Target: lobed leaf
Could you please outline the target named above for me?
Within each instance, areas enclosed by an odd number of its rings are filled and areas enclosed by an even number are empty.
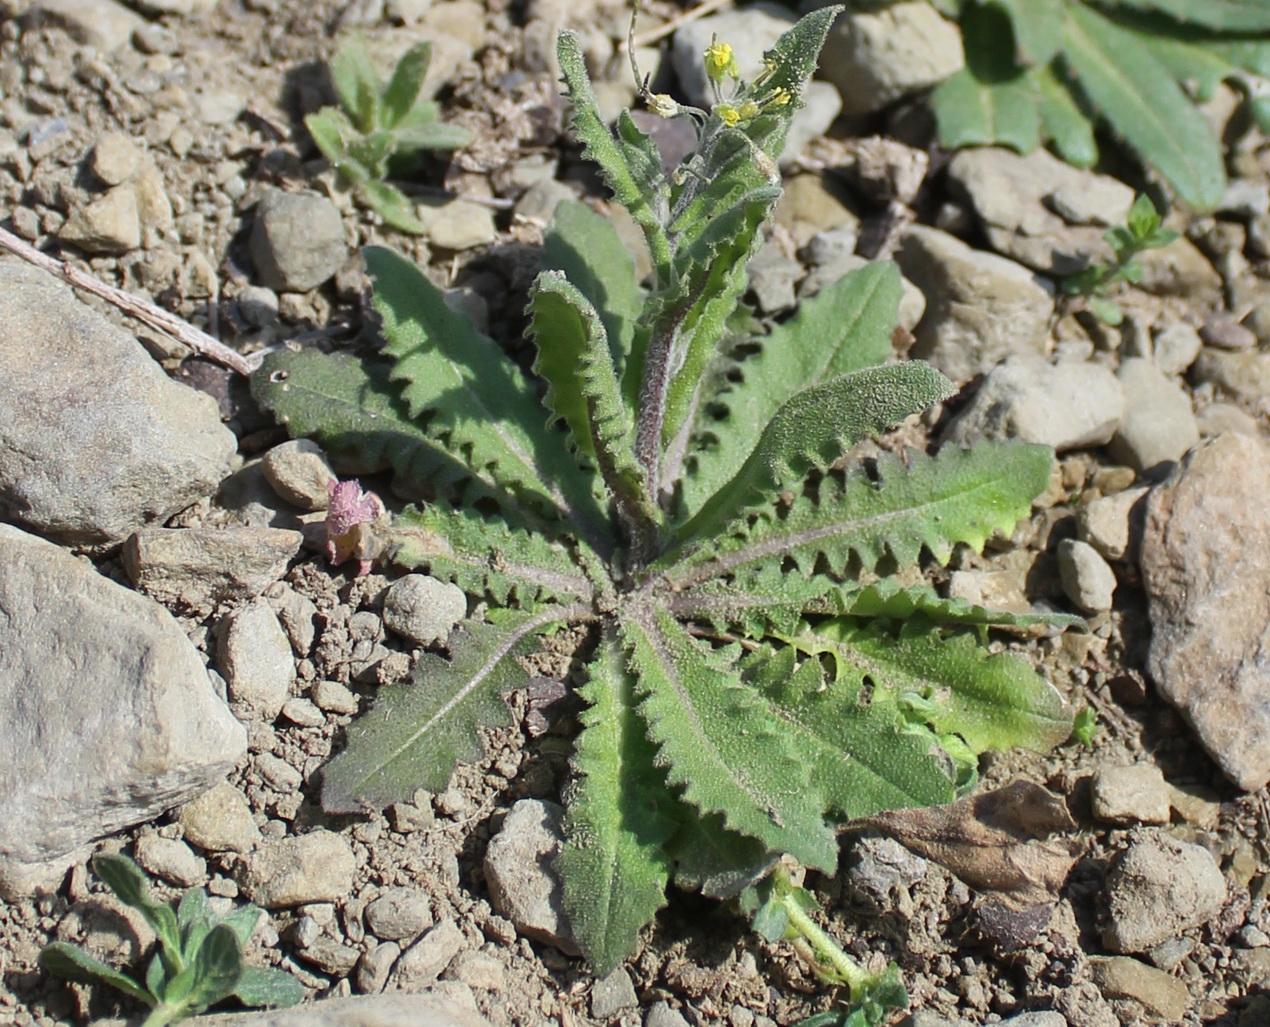
[[[893,620],[905,620],[919,614],[936,623],[987,626],[1002,628],[1061,627],[1081,627],[1086,623],[1082,617],[1059,613],[1029,614],[991,610],[963,599],[939,596],[929,585],[901,586],[893,578],[883,578],[876,582],[846,594],[837,612],[857,617],[881,617]]]
[[[722,815],[726,828],[757,839],[774,852],[788,852],[808,866],[832,871],[837,862],[835,837],[821,817],[821,802],[809,778],[810,769],[791,734],[772,713],[760,694],[743,683],[724,655],[702,648],[668,612],[646,602],[632,601],[619,611],[619,630],[644,697],[638,708],[657,747],[657,764],[666,767],[669,785],[682,789],[681,799],[704,812]]]
[[[577,940],[597,976],[605,976],[635,950],[641,930],[664,904],[671,866],[664,846],[678,825],[669,812],[678,805],[666,786],[665,773],[654,765],[655,747],[647,739],[644,722],[635,711],[636,683],[624,665],[621,649],[611,630],[607,631],[587,669],[588,681],[578,690],[589,707],[582,715],[572,766],[575,776],[565,794],[564,846],[554,865],[562,883],[564,907]]]
[[[1001,82],[987,82],[977,79],[968,68],[963,68],[944,80],[932,93],[931,102],[938,126],[940,142],[948,148],[999,144],[1008,146],[1020,153],[1030,153],[1040,143],[1041,111],[1027,75],[1021,72],[1016,78]]]
[[[507,711],[501,694],[524,682],[526,674],[516,660],[531,653],[537,634],[556,624],[587,616],[587,607],[550,605],[537,610],[492,612],[490,623],[471,622],[451,634],[452,660],[425,653],[416,670],[415,683],[381,689],[373,708],[350,725],[345,749],[325,767],[321,797],[323,809],[331,813],[357,812],[367,806],[379,808],[407,798],[420,787],[442,791],[458,761],[478,759],[481,753],[478,728],[507,722]]]
[[[1059,155],[1067,162],[1077,167],[1090,167],[1097,161],[1099,153],[1091,121],[1076,103],[1068,87],[1055,74],[1053,65],[1032,67],[1029,71],[1044,134],[1052,141]]]

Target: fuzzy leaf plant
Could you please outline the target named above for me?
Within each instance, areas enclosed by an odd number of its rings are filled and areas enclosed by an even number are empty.
[[[479,729],[508,721],[503,694],[526,683],[525,661],[559,628],[582,630],[576,686],[585,704],[564,802],[565,844],[556,864],[576,942],[599,974],[629,957],[672,884],[722,897],[737,895],[784,855],[833,874],[843,823],[888,808],[948,802],[972,779],[978,752],[1019,745],[1047,749],[1070,735],[1067,706],[1022,656],[987,648],[986,627],[1031,624],[1036,618],[991,612],[896,579],[895,573],[1013,529],[1048,483],[1053,456],[1047,448],[1008,442],[842,463],[854,445],[948,397],[951,384],[926,363],[891,361],[901,279],[892,263],[872,263],[826,288],[787,321],[754,331],[742,305],[747,268],[782,190],[775,160],[836,8],[810,13],[777,42],[755,82],[739,82],[728,46],[714,43],[704,59],[719,102],[703,111],[652,94],[651,109],[693,122],[697,150],[672,170],[627,112],[611,132],[599,113],[576,37],[563,32],[557,48],[576,135],[646,239],[653,271],[643,284],[611,220],[576,202],[559,207],[527,306],[536,354],[531,377],[444,301],[441,293],[411,261],[380,247],[365,252],[390,365],[303,351],[271,354],[255,379],[256,394],[295,434],[312,435],[362,471],[391,466],[404,488],[430,487],[436,500],[395,517],[387,541],[394,562],[459,584],[484,611],[451,635],[448,658],[426,654],[413,684],[384,688],[325,770],[321,798],[328,812],[351,812],[445,786],[456,761],[480,758]],[[880,979],[861,972],[850,997],[863,1003]]]
[[[1196,209],[1212,209],[1220,201],[1226,184],[1221,140],[1197,105],[1210,98],[1223,80],[1243,91],[1259,127],[1270,127],[1270,3],[1261,0],[931,0],[941,12],[960,21],[967,65],[937,87],[931,98],[941,143],[949,147],[998,144],[1026,153],[1049,141],[1063,159],[1081,168],[1094,164],[1099,155],[1094,128],[1105,128]]]

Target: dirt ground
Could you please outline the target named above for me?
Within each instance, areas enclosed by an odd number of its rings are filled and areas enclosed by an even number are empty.
[[[127,45],[110,55],[89,54],[61,28],[24,21],[25,2],[0,3],[0,118],[13,145],[0,159],[4,223],[40,244],[49,244],[82,184],[82,159],[99,133],[116,129],[145,142],[172,206],[179,244],[90,259],[68,246],[60,250],[106,281],[144,295],[247,352],[297,337],[335,347],[356,341],[362,329],[363,282],[355,264],[308,294],[283,294],[277,320],[263,327],[243,322],[236,299],[252,281],[247,241],[252,205],[266,185],[330,193],[340,207],[350,248],[382,241],[429,262],[439,282],[467,287],[484,299],[495,336],[515,338],[541,226],[510,214],[533,162],[560,161],[555,177],[599,193],[561,129],[556,83],[529,59],[542,49],[525,36],[526,10],[499,0],[482,0],[471,58],[458,59],[441,94],[446,117],[473,130],[477,141],[450,164],[433,160],[417,187],[424,196],[459,195],[493,210],[498,233],[494,243],[452,253],[387,230],[339,188],[302,128],[302,115],[331,100],[322,68],[338,34],[378,5],[344,0],[223,0],[206,14],[158,19],[149,54]],[[1188,989],[1186,1024],[1270,1024],[1268,948],[1246,947],[1234,935],[1261,912],[1270,878],[1270,820],[1265,794],[1243,795],[1204,754],[1180,717],[1142,677],[1150,622],[1131,567],[1121,567],[1114,610],[1091,618],[1088,631],[1029,638],[1017,644],[1074,703],[1096,709],[1098,729],[1090,746],[1071,742],[1045,757],[1015,752],[985,759],[983,788],[1025,779],[1063,797],[1075,822],[1076,861],[1053,913],[1028,942],[1014,949],[978,912],[979,896],[936,862],[873,894],[862,876],[812,880],[830,931],[855,956],[899,962],[916,1008],[981,1024],[1031,1010],[1057,1009],[1079,1027],[1151,1021],[1143,1002],[1099,988],[1090,956],[1104,955],[1105,879],[1112,858],[1139,837],[1141,826],[1098,823],[1091,813],[1090,782],[1098,768],[1150,761],[1178,792],[1167,834],[1209,849],[1230,884],[1226,905],[1216,919],[1184,931],[1168,971]],[[258,823],[320,824],[348,833],[358,859],[357,887],[408,885],[426,890],[436,922],[452,917],[464,932],[466,951],[493,959],[496,971],[467,974],[479,1007],[495,1026],[640,1022],[662,1000],[693,1024],[726,1022],[734,1027],[785,1025],[826,1007],[832,997],[788,948],[762,943],[734,911],[689,895],[676,895],[628,967],[639,1005],[595,1020],[591,976],[581,962],[523,938],[492,908],[481,862],[510,804],[523,797],[558,798],[570,751],[566,724],[533,739],[522,728],[523,698],[514,727],[490,734],[486,759],[458,770],[447,793],[419,798],[421,829],[404,831],[383,816],[330,821],[321,814],[313,786],[282,792],[248,765],[230,779],[247,796]],[[35,971],[35,956],[87,885],[81,868],[61,894],[0,908],[0,1023],[50,1024],[127,1011],[108,994],[74,994]],[[389,656],[368,679],[357,671],[352,615],[379,609],[388,578],[331,571],[318,553],[307,553],[285,580],[316,605],[324,631],[302,678],[340,680],[363,695],[408,673],[412,655],[388,639]],[[1051,493],[1009,550],[960,557],[959,568],[1015,571],[1022,551],[1041,593],[1060,594],[1046,554],[1053,540],[1071,534],[1076,512],[1123,477],[1102,450],[1065,457]],[[142,330],[167,368],[217,395],[248,460],[286,437],[257,410],[229,373],[206,364],[185,364],[181,349]],[[250,745],[309,772],[338,746],[341,723],[253,729]],[[291,942],[294,915],[279,912],[268,960],[296,971],[315,997],[353,993],[352,977],[296,959]],[[361,898],[332,913],[346,943],[356,946]],[[217,123],[190,117],[191,102],[239,104],[238,114]],[[613,7],[587,8],[615,41],[625,38],[625,14]],[[107,842],[126,852],[139,834],[178,835],[172,817]],[[33,118],[66,120],[46,143],[23,137]],[[206,649],[218,612],[183,621]],[[194,512],[183,523],[212,523],[229,515],[213,506]],[[233,878],[233,857],[209,855],[212,875]],[[846,842],[843,868],[861,858],[855,841]],[[477,7],[476,0],[437,0],[437,8]],[[101,569],[124,581],[118,561],[106,559]]]

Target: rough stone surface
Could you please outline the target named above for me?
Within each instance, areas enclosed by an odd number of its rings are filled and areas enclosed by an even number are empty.
[[[1120,825],[1145,824],[1165,824],[1169,822],[1171,811],[1170,791],[1159,768],[1152,764],[1135,764],[1126,766],[1101,766],[1094,773],[1091,785],[1091,798],[1093,814],[1099,820]]]
[[[129,135],[115,131],[103,132],[96,140],[90,158],[90,166],[93,174],[108,186],[117,186],[131,178],[139,170],[143,156],[143,152]]]
[[[215,693],[198,654],[176,621],[151,599],[117,585],[55,545],[7,525],[0,525],[0,737],[5,739],[6,757],[0,761],[0,895],[13,897],[50,882],[85,844],[150,819],[195,795],[226,774],[246,751],[246,732]]]
[[[283,576],[290,560],[298,554],[304,537],[299,532],[269,528],[238,527],[221,529],[207,528],[177,529],[147,528],[133,534],[125,544],[121,557],[134,586],[156,599],[194,609],[209,608],[220,601],[253,597]]]
[[[367,928],[379,939],[398,941],[415,938],[434,923],[427,894],[419,889],[406,887],[394,887],[385,890],[367,905],[364,916]]]
[[[343,266],[348,256],[341,217],[335,205],[327,198],[312,193],[289,193],[271,189],[256,207],[249,249],[262,285],[280,292],[305,292],[327,281]]]
[[[290,642],[283,631],[276,615],[266,600],[258,599],[235,610],[227,619],[218,650],[219,666],[227,682],[231,699],[249,706],[269,722],[277,717],[290,694],[290,689],[295,679],[294,659]]]
[[[1092,259],[1106,259],[1111,254],[1102,234],[1109,225],[1123,223],[1134,198],[1133,190],[1116,179],[1069,166],[1041,147],[1026,156],[998,147],[976,147],[959,150],[948,167],[949,181],[955,195],[961,196],[975,212],[993,249],[1006,256],[1042,273],[1063,277],[1081,270]]]
[[[92,254],[123,254],[141,245],[141,219],[135,190],[128,186],[122,185],[111,189],[82,206],[74,208],[58,233],[60,239]]]
[[[663,1000],[659,1000],[650,1007],[645,1017],[644,1027],[688,1027],[688,1023],[683,1014]]]
[[[1202,299],[1215,297],[1223,287],[1221,277],[1201,251],[1187,237],[1183,236],[1167,246],[1142,252],[1136,257],[1143,271],[1143,277],[1137,285],[1145,291],[1160,295],[1174,295]]]
[[[510,919],[522,934],[554,946],[567,954],[576,955],[579,951],[562,908],[560,882],[550,871],[551,864],[563,843],[561,820],[563,809],[555,803],[533,799],[521,799],[508,813],[498,834],[490,841],[485,858],[485,870],[494,907]]]
[[[261,833],[255,822],[246,798],[241,791],[228,783],[222,782],[182,806],[176,816],[187,841],[207,851],[247,853],[261,841]]]
[[[917,343],[911,354],[928,360],[955,381],[963,381],[989,371],[1008,356],[1017,353],[1044,354],[1053,304],[1052,292],[1020,264],[995,255],[976,251],[948,233],[924,226],[912,226],[904,233],[896,258],[904,274],[922,290],[929,306],[917,329]]]
[[[1270,578],[1270,451],[1262,440],[1230,433],[1201,444],[1148,496],[1140,558],[1143,585],[1148,597],[1152,630],[1147,668],[1159,691],[1185,714],[1208,752],[1232,781],[1253,792],[1270,781],[1270,672],[1265,654],[1270,650],[1270,597],[1265,584]]]
[[[344,901],[352,890],[357,858],[343,836],[324,829],[317,829],[307,834],[264,842],[246,858],[239,882],[249,900],[267,909],[275,909],[317,902]]]
[[[964,446],[978,438],[1004,439],[1013,437],[1050,446],[1059,451],[1101,445],[1112,439],[1126,404],[1121,385],[1113,373],[1101,365],[1081,362],[1065,362],[1054,365],[1040,356],[1021,354],[1009,358],[989,373],[971,402],[949,428],[948,439]]]
[[[387,627],[416,645],[425,646],[444,640],[455,625],[467,614],[466,595],[455,585],[421,574],[409,574],[399,579],[389,588],[384,601],[383,618]]]
[[[426,236],[433,245],[440,249],[460,251],[491,243],[495,240],[497,233],[492,210],[484,205],[466,200],[452,200],[439,206],[420,205],[416,211],[424,227]]]
[[[596,1020],[609,1021],[625,1010],[638,1006],[638,998],[633,984],[629,975],[624,967],[619,966],[606,976],[595,981],[591,994],[591,1014]]]
[[[153,834],[143,834],[134,845],[134,857],[139,865],[149,873],[180,887],[191,887],[203,884],[207,878],[207,869],[205,861],[196,855],[185,842]]]
[[[127,44],[133,33],[146,25],[145,19],[115,0],[38,0],[27,14],[27,25],[49,24],[66,30],[77,42],[86,44],[104,52],[111,52]]]
[[[202,1016],[186,1021],[189,1027],[490,1027],[489,1021],[476,1010],[474,1004],[458,1001],[447,993],[438,991],[426,993],[399,992],[327,1000],[290,1009]]]
[[[1073,539],[1065,539],[1060,542],[1057,552],[1057,560],[1061,583],[1065,594],[1079,609],[1088,614],[1093,614],[1111,609],[1117,582],[1114,572],[1097,550],[1085,542]]]
[[[1130,998],[1140,1003],[1147,1014],[1168,1022],[1181,1021],[1190,1006],[1190,994],[1184,982],[1163,971],[1128,956],[1096,957],[1090,960],[1090,972],[1106,998]]]
[[[1177,460],[1199,441],[1199,433],[1188,393],[1145,358],[1129,358],[1122,362],[1117,374],[1123,388],[1126,402],[1124,415],[1109,447],[1113,458],[1139,471],[1146,471]]]
[[[85,546],[118,542],[148,523],[167,518],[213,490],[227,472],[238,443],[221,423],[215,400],[169,379],[135,339],[74,297],[70,289],[45,272],[23,264],[1,262],[0,267],[0,380],[3,384],[5,417],[0,418],[0,514],[58,541]]]
[[[840,90],[846,115],[872,114],[902,97],[940,82],[965,64],[958,26],[942,18],[930,5],[922,2],[899,2],[874,11],[854,11],[840,16],[831,30],[821,56],[820,69],[825,78]]]
[[[1202,349],[1202,342],[1198,330],[1188,322],[1178,321],[1166,326],[1155,333],[1153,339],[1153,358],[1157,367],[1165,374],[1183,374],[1194,362]]]
[[[403,952],[394,969],[393,976],[402,988],[412,989],[425,987],[443,973],[467,944],[465,938],[453,920],[446,919],[429,930],[417,941]]]
[[[306,511],[326,510],[329,500],[328,483],[337,477],[321,448],[310,439],[295,439],[274,447],[266,453],[262,461],[262,471],[266,480],[283,500]]]
[[[1145,487],[1136,487],[1094,500],[1080,511],[1077,521],[1077,532],[1081,540],[1087,542],[1105,559],[1115,561],[1128,557],[1140,536],[1141,518],[1145,508],[1142,501],[1149,489]]]

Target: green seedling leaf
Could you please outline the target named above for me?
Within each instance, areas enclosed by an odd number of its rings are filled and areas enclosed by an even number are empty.
[[[76,947],[63,942],[53,942],[44,948],[39,955],[38,962],[41,969],[67,980],[90,984],[106,983],[150,1007],[156,1004],[154,997],[131,978]]]
[[[305,996],[304,988],[294,976],[279,969],[244,966],[232,995],[246,1006],[284,1008],[298,1004]]]
[[[193,1012],[201,1011],[233,994],[240,980],[243,969],[243,953],[237,936],[232,928],[222,923],[212,928],[189,968],[193,975],[193,983],[187,995],[187,1007]]]
[[[99,854],[92,859],[92,869],[124,903],[138,910],[154,930],[162,947],[166,959],[178,961],[181,948],[180,933],[176,916],[170,906],[151,899],[144,875],[132,860],[121,854]]]
[[[368,134],[381,127],[381,98],[379,82],[362,37],[354,33],[343,43],[329,62],[332,84],[342,106],[359,132]]]
[[[385,128],[392,130],[405,122],[418,100],[431,61],[432,49],[430,42],[421,42],[407,50],[398,61],[391,78],[382,93],[382,118]]]
[[[367,206],[381,217],[386,225],[411,234],[425,234],[426,228],[415,213],[415,206],[400,190],[388,183],[377,181],[369,178],[359,184],[360,195]]]

